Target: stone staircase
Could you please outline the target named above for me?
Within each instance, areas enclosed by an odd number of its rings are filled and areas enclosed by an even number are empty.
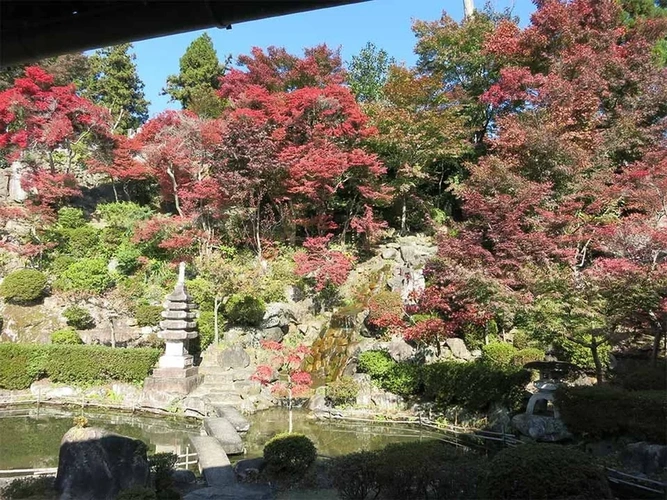
[[[256,370],[250,363],[250,357],[240,346],[229,348],[211,346],[202,353],[202,361],[199,367],[199,374],[203,379],[202,383],[186,397],[183,403],[186,414],[205,416],[217,415],[215,407],[234,407],[242,413],[253,413],[258,410],[267,408],[271,406],[271,395],[268,389],[262,387],[260,383],[250,379]]]

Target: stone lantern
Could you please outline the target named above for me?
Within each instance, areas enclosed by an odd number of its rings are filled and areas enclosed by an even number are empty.
[[[537,390],[529,399],[525,413],[516,415],[512,418],[512,425],[523,434],[539,441],[560,441],[571,437],[560,417],[558,409],[554,404],[555,392],[562,383],[563,379],[570,373],[580,369],[571,363],[556,361],[536,361],[525,364],[523,368],[539,370],[540,378],[533,384]]]
[[[165,340],[165,352],[160,358],[152,376],[146,379],[144,391],[156,390],[171,393],[186,394],[192,391],[200,381],[198,370],[193,364],[193,356],[188,353],[188,342],[198,336],[196,320],[196,306],[187,292],[185,285],[185,263],[180,263],[178,280],[172,293],[166,296],[162,316],[163,320],[159,325],[161,329],[158,336]]]

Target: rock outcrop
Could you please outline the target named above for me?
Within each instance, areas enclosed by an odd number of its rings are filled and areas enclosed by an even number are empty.
[[[150,470],[146,455],[147,447],[142,441],[114,434],[100,428],[85,428],[73,427],[65,434],[61,443],[58,469],[55,486],[60,496],[60,500],[114,500],[121,490],[137,486],[149,486]]]

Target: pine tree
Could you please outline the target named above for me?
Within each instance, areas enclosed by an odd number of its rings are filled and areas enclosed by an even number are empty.
[[[114,120],[114,131],[119,132],[125,132],[130,129],[136,129],[148,119],[148,107],[149,103],[144,96],[144,85],[138,75],[135,60],[136,56],[128,51],[133,47],[128,43],[105,48],[96,51],[90,58],[91,76],[85,86],[83,94],[98,104],[110,110]]]
[[[219,79],[225,72],[226,64],[221,64],[214,49],[212,41],[208,34],[204,33],[190,44],[186,51],[179,61],[180,71],[178,75],[170,75],[167,79],[167,86],[162,90],[162,95],[169,95],[173,101],[179,101],[184,109],[191,109],[201,115],[207,116],[217,114],[219,110],[214,105],[202,107],[202,103],[211,101],[210,97],[219,86]],[[211,112],[207,111],[211,106]]]

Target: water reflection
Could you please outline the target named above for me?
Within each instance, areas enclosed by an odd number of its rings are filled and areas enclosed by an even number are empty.
[[[140,439],[149,445],[149,452],[169,452],[184,454],[188,448],[192,453],[188,436],[200,434],[201,422],[176,418],[101,412],[87,409],[81,410],[48,409],[33,409],[9,410],[0,411],[0,469],[56,467],[61,438],[71,426],[73,417],[82,415],[87,417],[90,425],[103,428],[116,433]],[[378,423],[330,421],[317,421],[304,411],[296,411],[294,417],[294,431],[305,434],[314,441],[320,456],[337,456],[363,450],[374,450],[382,448],[390,443],[434,439],[443,435],[420,428]],[[229,457],[236,460],[261,456],[265,444],[271,437],[287,430],[288,420],[287,409],[275,408],[250,416],[251,427],[244,439],[247,451],[246,455]]]
[[[7,410],[0,412],[0,469],[56,467],[61,438],[72,425],[72,417],[84,415],[88,420],[90,425],[103,428],[116,433],[140,439],[149,445],[149,452],[165,452],[184,453],[189,444],[188,435],[200,433],[200,422],[168,417],[156,417],[118,413],[105,413],[87,409],[70,411],[61,409],[35,409]]]

